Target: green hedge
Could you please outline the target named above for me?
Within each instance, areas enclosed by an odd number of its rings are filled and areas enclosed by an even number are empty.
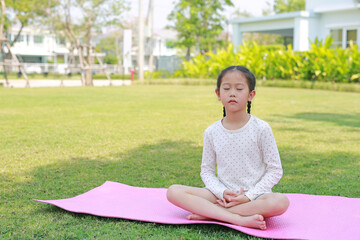
[[[253,42],[241,45],[239,50],[235,54],[231,45],[228,48],[219,50],[215,53],[209,53],[196,56],[192,60],[183,62],[182,68],[174,73],[173,77],[202,78],[216,78],[222,69],[232,65],[243,65],[249,68],[255,75],[259,79],[282,79],[307,80],[329,82],[344,82],[348,83],[355,82],[360,82],[360,52],[357,46],[351,43],[349,47],[345,49],[332,47],[332,38],[327,38],[324,42],[317,40],[313,43],[311,43],[311,47],[309,51],[301,52],[295,51],[289,46],[286,50],[284,46],[273,46],[259,45]]]

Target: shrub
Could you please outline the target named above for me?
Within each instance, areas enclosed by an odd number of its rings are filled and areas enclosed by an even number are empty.
[[[147,71],[144,73],[144,77],[148,79],[148,78],[152,79],[167,78],[171,75],[170,74],[169,71],[165,70],[161,70],[159,71],[155,71],[151,72]]]
[[[259,45],[254,42],[245,43],[239,47],[239,51],[234,53],[234,49],[231,45],[226,48],[217,50],[217,53],[208,53],[197,55],[189,61],[182,62],[182,68],[174,73],[172,77],[203,78],[216,78],[222,69],[232,65],[243,65],[249,68],[258,78],[277,79],[310,80],[324,82],[360,82],[360,53],[358,47],[353,43],[346,49],[332,47],[332,39],[328,37],[324,42],[317,39],[311,44],[311,50],[304,52],[300,52],[294,51],[289,45],[286,50],[284,46],[269,46]]]

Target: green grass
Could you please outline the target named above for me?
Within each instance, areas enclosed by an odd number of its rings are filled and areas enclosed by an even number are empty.
[[[257,80],[257,86],[275,87],[290,88],[314,89],[323,90],[339,91],[348,92],[355,92],[360,93],[360,83],[340,83],[320,81],[300,80],[290,80],[292,79],[284,80],[278,80],[274,79],[272,80]],[[214,86],[214,79],[205,79],[183,78],[162,78],[160,79],[145,79],[143,82],[135,81],[134,84],[147,85],[196,85],[209,85]]]
[[[32,198],[45,199],[55,199],[73,197],[100,185],[107,180],[120,182],[134,186],[164,188],[176,183],[197,186],[203,186],[199,175],[201,159],[203,130],[221,117],[222,109],[215,96],[214,86],[150,86],[139,85],[130,87],[78,88],[0,89],[0,239],[95,239],[256,239],[223,226],[202,225],[176,226],[97,217],[88,215],[70,213],[52,206],[31,201]],[[259,87],[252,109],[253,114],[269,122],[273,129],[281,155],[285,175],[273,191],[289,193],[300,193],[360,197],[360,94],[312,90]]]

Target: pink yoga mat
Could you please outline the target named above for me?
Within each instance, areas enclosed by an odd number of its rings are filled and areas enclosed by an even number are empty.
[[[330,196],[322,196],[299,194],[286,194],[290,200],[290,205],[288,211],[281,216],[266,219],[267,225],[267,230],[260,230],[242,227],[217,221],[192,221],[185,218],[190,213],[177,207],[168,202],[166,196],[166,189],[158,188],[147,188],[135,187],[115,182],[107,181],[104,184],[85,193],[72,198],[56,200],[34,200],[40,202],[51,204],[71,212],[88,214],[105,217],[121,218],[126,219],[167,224],[217,224],[229,227],[250,235],[266,238],[285,239],[314,239],[318,240],[325,239],[345,239],[349,240],[353,239],[360,240],[360,198],[350,198]]]

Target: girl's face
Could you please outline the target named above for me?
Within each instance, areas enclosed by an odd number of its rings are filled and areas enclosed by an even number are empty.
[[[249,88],[246,77],[239,71],[230,71],[224,75],[221,82],[220,89],[215,90],[218,97],[219,101],[221,101],[227,113],[243,111],[246,112],[247,102],[252,100],[255,95],[255,90],[249,92]]]

